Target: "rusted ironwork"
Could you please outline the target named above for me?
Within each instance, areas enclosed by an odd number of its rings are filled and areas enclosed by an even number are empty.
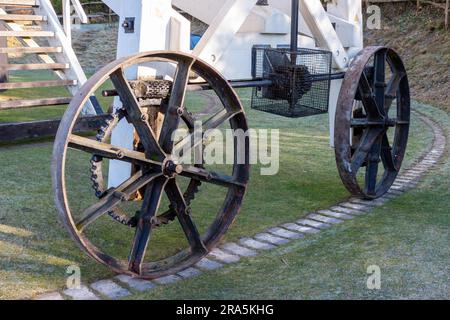
[[[249,140],[245,141],[245,164],[234,163],[231,175],[214,172],[199,166],[181,165],[172,160],[170,155],[173,148],[178,147],[171,139],[171,134],[183,121],[191,130],[193,118],[186,108],[182,108],[189,76],[191,70],[205,80],[218,96],[224,108],[204,123],[204,130],[218,127],[228,123],[233,130],[248,130],[246,118],[239,98],[225,79],[214,69],[202,61],[190,55],[171,52],[151,52],[120,59],[108,65],[95,75],[83,86],[70,105],[63,118],[55,141],[52,165],[52,176],[57,206],[61,219],[77,244],[94,259],[108,266],[117,272],[150,279],[178,272],[196,263],[203,257],[220,241],[239,212],[246,190],[249,177]],[[84,210],[80,219],[75,215],[68,201],[68,191],[66,187],[66,155],[69,148],[92,154],[94,160],[109,159],[132,163],[136,169],[128,180],[115,188],[105,190],[98,185],[97,195],[99,199],[95,204]],[[123,104],[121,112],[126,120],[133,126],[138,137],[141,149],[129,150],[110,145],[104,137],[94,140],[76,135],[73,130],[85,102],[102,84],[111,80]],[[124,76],[124,69],[131,66],[155,61],[176,64],[177,68],[172,86],[163,109],[164,117],[161,127],[156,130],[151,118],[140,104],[130,83]],[[135,200],[135,194],[140,190],[144,190],[141,210],[129,226],[136,228],[134,239],[130,246],[130,253],[127,261],[111,256],[104,252],[91,241],[86,231],[96,223],[97,219],[112,211],[121,203]],[[189,244],[188,248],[162,260],[149,262],[144,261],[145,251],[152,245],[150,238],[163,194],[167,194],[171,207],[162,215],[170,221],[176,218],[179,222]],[[189,203],[194,199],[199,183],[220,185],[227,190],[223,203],[205,233],[200,234],[193,219]],[[195,188],[182,193],[177,182],[178,177],[188,177]],[[124,219],[135,216],[125,213]],[[118,118],[110,121],[117,122]]]
[[[401,59],[394,50],[384,47],[367,47],[357,55],[346,73],[338,99],[335,124],[335,152],[337,165],[340,176],[347,189],[354,195],[369,199],[378,198],[387,192],[394,182],[399,172],[404,157],[408,139],[410,120],[410,100],[408,79],[406,71]],[[389,140],[389,130],[394,129],[392,146]],[[365,176],[358,176],[359,170],[365,166]],[[383,163],[384,173],[379,172],[379,163]],[[396,108],[390,108],[395,100]]]
[[[85,84],[73,101],[63,117],[55,143],[52,166],[53,180],[57,207],[63,222],[78,245],[92,257],[117,272],[148,279],[164,276],[187,268],[200,260],[221,240],[239,211],[247,188],[249,176],[249,142],[245,141],[245,164],[234,164],[232,174],[227,175],[207,170],[204,165],[186,165],[177,163],[171,156],[173,149],[180,150],[185,146],[196,147],[196,142],[184,139],[175,143],[171,139],[172,133],[181,125],[188,128],[192,137],[196,118],[184,105],[186,91],[211,89],[215,91],[223,106],[222,110],[214,114],[202,125],[205,131],[229,122],[231,129],[248,129],[243,107],[232,87],[215,69],[191,55],[162,51],[140,54],[118,60],[105,67]],[[399,172],[407,145],[410,119],[410,102],[408,81],[405,68],[399,56],[391,49],[383,47],[368,47],[356,56],[346,73],[338,100],[335,128],[335,150],[337,166],[344,185],[352,194],[369,199],[380,197],[389,190]],[[65,185],[66,153],[69,148],[92,154],[91,178],[98,201],[83,211],[81,219],[72,214]],[[86,232],[101,217],[107,214],[122,224],[136,229],[127,262],[108,255],[91,242]],[[96,140],[76,135],[77,121],[84,104],[109,79],[115,88],[103,94],[109,96],[119,96],[123,106],[103,121]],[[178,220],[189,244],[188,248],[162,260],[144,263],[146,248],[151,245],[150,237],[154,229]],[[191,205],[202,184],[213,184],[226,188],[227,192],[222,205],[206,232],[201,234],[193,220]],[[124,68],[154,61],[170,63],[177,66],[173,82],[155,80],[129,81],[124,77]],[[106,189],[101,165],[105,159],[124,161],[132,164],[131,177],[116,188]],[[122,118],[134,126],[135,140],[133,151],[109,144],[111,133]],[[139,212],[126,212],[117,206],[128,201],[141,201],[142,207]],[[170,204],[166,210],[158,214],[162,194],[166,194]],[[206,81],[195,85],[189,84],[189,75],[193,72]],[[188,178],[190,182],[183,194],[177,182],[179,177]],[[391,147],[388,133],[395,128]],[[365,175],[358,174],[365,166]],[[383,163],[383,174],[378,168]],[[395,100],[397,108],[391,108]]]

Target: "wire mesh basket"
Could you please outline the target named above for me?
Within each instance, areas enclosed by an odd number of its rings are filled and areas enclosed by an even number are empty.
[[[299,49],[293,52],[289,49],[254,46],[253,51],[253,62],[252,71],[254,79],[260,79],[269,80],[270,85],[254,88],[252,96],[252,108],[257,110],[288,117],[304,117],[328,112],[331,77],[332,56],[331,52],[313,49]]]

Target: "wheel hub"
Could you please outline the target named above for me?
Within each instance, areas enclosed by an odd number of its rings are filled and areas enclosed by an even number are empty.
[[[174,160],[170,159],[166,159],[163,163],[162,167],[162,171],[164,175],[168,178],[174,178],[179,174],[183,172],[183,166],[179,164],[177,164]]]

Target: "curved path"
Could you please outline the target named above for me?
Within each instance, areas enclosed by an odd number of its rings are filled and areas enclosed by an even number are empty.
[[[373,208],[381,206],[392,199],[415,187],[426,174],[435,167],[444,156],[447,138],[442,126],[419,112],[415,111],[419,117],[433,132],[434,138],[430,148],[408,169],[401,173],[389,192],[385,196],[373,201],[369,201],[353,198],[324,210],[319,210],[299,220],[269,229],[251,238],[241,238],[238,243],[231,242],[223,244],[214,250],[194,267],[185,270],[177,274],[149,281],[134,279],[128,276],[120,275],[112,279],[98,281],[88,286],[84,285],[77,289],[70,289],[63,291],[44,294],[35,299],[41,300],[52,300],[75,299],[87,300],[108,299],[119,299],[130,295],[134,292],[142,292],[153,288],[158,285],[168,284],[198,275],[204,272],[220,268],[227,264],[239,262],[241,257],[257,256],[262,251],[270,250],[293,241],[299,241],[310,234],[318,233],[333,226],[369,213]]]

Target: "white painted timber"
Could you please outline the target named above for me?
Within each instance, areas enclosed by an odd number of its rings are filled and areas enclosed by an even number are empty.
[[[103,1],[120,17],[120,26],[124,21],[126,17],[135,17],[135,29],[134,33],[126,33],[124,28],[120,27],[118,31],[117,58],[132,55],[140,52],[171,49],[188,52],[190,48],[190,22],[173,9],[170,1],[164,0],[138,0],[132,1],[110,0]],[[156,63],[138,67],[126,69],[126,76],[130,81],[141,77],[149,77],[157,75],[172,78],[174,71],[174,66],[166,64]],[[111,144],[132,150],[133,144],[134,133],[133,126],[126,121],[121,121],[113,132]],[[115,187],[119,185],[129,177],[131,172],[131,165],[121,161],[110,161],[108,187]],[[117,108],[121,107],[120,99],[116,97],[114,105]]]
[[[65,62],[70,64],[70,68],[64,72],[64,76],[59,76],[63,79],[68,80],[76,80],[78,81],[77,85],[68,87],[68,89],[72,95],[75,95],[81,87],[87,80],[87,78],[81,66],[69,40],[68,40],[50,0],[40,0],[40,6],[34,10],[39,14],[47,17],[47,23],[42,25],[42,28],[55,33],[55,37],[49,38],[48,41],[51,47],[63,47],[63,53],[55,53],[56,59],[60,62]],[[88,115],[95,115],[96,111],[89,100],[83,108],[83,114]]]
[[[336,32],[344,47],[351,47],[358,48],[360,51],[363,47],[363,27],[362,4],[362,0],[341,0],[337,1],[331,1],[327,3],[327,12],[330,18],[330,20],[336,24]]]
[[[210,26],[197,45],[192,53],[212,65],[214,65],[218,61],[245,21],[256,4],[257,0],[226,0],[224,4],[212,22]]]
[[[322,48],[325,48],[332,52],[333,56],[333,61],[337,69],[344,69],[348,66],[349,58],[323,6],[320,0],[300,0],[300,10],[307,24]]]

